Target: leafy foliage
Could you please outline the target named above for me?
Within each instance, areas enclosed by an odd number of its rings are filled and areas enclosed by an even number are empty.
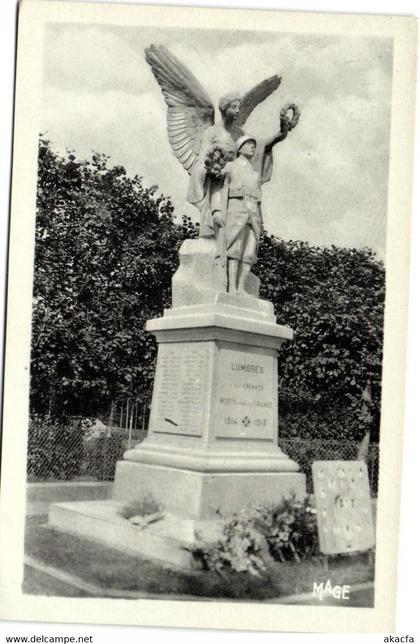
[[[262,536],[255,526],[255,517],[252,511],[244,510],[224,524],[222,537],[214,543],[206,543],[200,534],[197,544],[189,549],[196,561],[200,562],[205,569],[215,571],[222,575],[225,568],[229,568],[237,572],[247,572],[255,576],[261,576],[267,569],[262,554]]]
[[[255,518],[255,524],[267,541],[270,553],[275,560],[285,561],[293,559],[298,562],[319,555],[319,548],[316,515],[316,511],[312,506],[308,497],[303,501],[299,501],[293,496],[284,500],[276,507],[269,509],[260,508],[258,514]]]
[[[91,160],[80,162],[70,153],[64,158],[52,151],[48,141],[41,138],[39,145],[39,172],[37,202],[32,350],[31,406],[34,412],[48,412],[54,417],[76,414],[94,415],[102,408],[107,409],[110,401],[123,397],[145,401],[150,395],[153,379],[156,350],[153,337],[144,330],[146,320],[159,314],[170,305],[170,289],[171,277],[177,266],[179,245],[184,237],[195,234],[193,225],[186,220],[184,227],[174,226],[173,207],[169,199],[155,195],[156,188],[145,188],[140,177],[128,178],[123,167],[107,168],[107,157],[94,153]]]
[[[48,141],[41,137],[39,147],[39,174],[37,204],[32,349],[31,411],[60,419],[76,414],[91,416],[108,411],[111,401],[129,398],[145,405],[150,401],[157,350],[153,336],[144,330],[145,321],[161,314],[171,303],[170,280],[178,265],[178,249],[183,240],[197,236],[197,228],[188,218],[180,225],[175,222],[173,208],[169,199],[156,194],[156,187],[146,188],[140,177],[129,178],[121,166],[109,168],[107,156],[94,153],[90,160],[78,161],[70,151],[62,157],[52,150]],[[256,270],[262,282],[261,296],[273,302],[279,323],[292,326],[295,338],[281,347],[279,363],[279,393],[280,433],[288,437],[360,440],[370,429],[373,440],[377,440],[379,431],[385,278],[384,266],[370,249],[320,248],[301,242],[281,240],[263,233]]]
[[[277,507],[269,507],[262,505],[246,508],[236,514],[224,524],[222,537],[214,543],[206,543],[202,536],[191,550],[196,560],[200,562],[205,569],[222,573],[227,567],[237,572],[247,572],[258,577],[267,572],[267,555],[271,555],[274,560],[284,562],[292,559],[298,562],[319,555],[318,539],[315,509],[310,505],[309,497],[301,502],[293,496],[287,499],[283,499]]]
[[[385,278],[384,266],[371,249],[323,248],[313,247],[303,242],[283,241],[264,233],[260,249],[257,269],[262,282],[262,296],[273,302],[279,323],[293,327],[294,340],[282,346],[279,357],[279,392],[280,414],[283,418],[283,433],[289,437],[350,438],[360,440],[369,428],[377,439],[379,428]]]

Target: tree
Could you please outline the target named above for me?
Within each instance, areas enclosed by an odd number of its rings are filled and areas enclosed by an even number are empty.
[[[107,156],[94,154],[90,160],[79,162],[71,152],[62,157],[53,151],[47,140],[41,138],[39,149],[39,174],[37,204],[32,351],[31,411],[58,418],[78,414],[86,416],[107,412],[112,401],[129,398],[146,405],[150,400],[155,367],[156,345],[153,336],[144,330],[146,320],[160,315],[171,303],[171,278],[178,265],[178,249],[183,240],[197,235],[197,227],[185,218],[182,225],[175,223],[172,203],[162,195],[156,196],[156,187],[145,188],[140,177],[129,178],[121,166],[109,168]],[[279,389],[281,432],[287,436],[361,439],[368,428],[377,439],[379,429],[385,276],[384,266],[370,249],[320,248],[298,241],[285,241],[263,232],[256,269],[262,282],[261,296],[273,302],[279,323],[292,326],[295,338],[281,347],[279,363]]]
[[[385,274],[383,263],[377,260],[372,249],[322,248],[314,247],[302,242],[285,242],[265,233],[261,244],[258,268],[262,281],[262,295],[274,303],[278,321],[294,328],[294,341],[284,344],[280,352],[279,372],[281,412],[286,420],[284,430],[290,435],[304,436],[306,432],[326,438],[362,438],[367,429],[371,429],[375,439],[378,435],[380,410]]]
[[[78,414],[93,415],[108,408],[111,401],[121,397],[129,397],[144,403],[149,397],[153,379],[156,349],[153,337],[144,330],[146,320],[160,314],[170,303],[170,279],[177,265],[177,251],[183,237],[194,234],[194,228],[189,221],[182,227],[174,225],[172,203],[162,195],[155,197],[156,187],[145,188],[140,177],[128,178],[123,167],[107,168],[107,157],[94,153],[90,161],[78,162],[72,152],[63,157],[52,150],[47,140],[41,138],[39,145],[39,169],[37,203],[32,349],[31,407],[34,412],[43,413],[47,411],[54,417]]]

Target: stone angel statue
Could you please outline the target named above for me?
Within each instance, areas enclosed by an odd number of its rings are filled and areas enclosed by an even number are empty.
[[[211,99],[200,83],[186,67],[164,47],[152,45],[145,50],[146,59],[162,91],[167,107],[167,128],[169,140],[175,155],[190,176],[186,199],[200,210],[200,236],[223,239],[224,251],[228,258],[229,292],[243,291],[246,278],[251,266],[256,260],[256,253],[262,224],[260,204],[257,209],[261,220],[259,226],[253,225],[244,211],[238,226],[238,214],[233,232],[227,218],[229,211],[229,198],[234,194],[235,186],[232,187],[230,167],[240,154],[236,143],[247,134],[243,128],[253,110],[279,87],[282,79],[276,74],[262,81],[243,95],[234,92],[221,97],[218,105],[222,120],[215,124],[215,110]],[[260,185],[270,180],[273,166],[272,148],[275,144],[285,139],[289,132],[297,123],[299,112],[295,105],[287,105],[280,112],[280,129],[265,141],[252,137],[255,144],[253,152],[247,159]],[[256,247],[247,253],[245,248],[254,235]],[[238,195],[245,196],[246,186],[236,186]],[[229,247],[236,248],[231,252],[229,257]],[[294,118],[288,117],[291,109]],[[233,172],[234,177],[238,177],[238,172]],[[238,250],[238,244],[245,247]],[[230,182],[231,190],[226,186]],[[220,235],[221,228],[224,234]]]

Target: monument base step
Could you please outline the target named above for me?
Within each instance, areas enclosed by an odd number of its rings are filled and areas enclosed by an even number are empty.
[[[204,535],[207,542],[215,541],[221,536],[223,521],[196,521],[189,519],[184,519],[166,512],[161,519],[144,527],[133,525],[120,514],[124,504],[109,500],[103,501],[59,503],[50,505],[49,521],[48,525],[60,531],[94,541],[124,552],[135,554],[178,568],[191,570],[194,566],[193,558],[187,548],[197,542],[196,531]]]
[[[169,512],[177,516],[195,520],[215,519],[237,512],[250,505],[262,504],[270,506],[278,504],[284,497],[290,497],[293,493],[299,499],[304,499],[306,492],[305,475],[297,472],[199,472],[191,470],[173,468],[166,466],[126,461],[118,461],[112,495],[115,501],[123,503],[135,502],[150,497]]]

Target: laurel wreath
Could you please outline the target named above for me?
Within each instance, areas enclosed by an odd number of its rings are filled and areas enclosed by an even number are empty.
[[[289,103],[282,108],[280,112],[280,120],[286,122],[288,127],[289,132],[293,128],[297,125],[301,113],[297,105],[293,103]],[[289,116],[289,111],[293,112],[292,113],[292,117]]]

